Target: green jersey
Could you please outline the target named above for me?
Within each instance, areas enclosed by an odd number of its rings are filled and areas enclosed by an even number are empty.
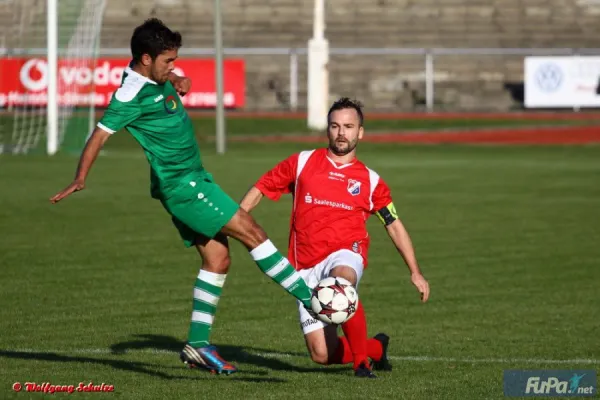
[[[120,88],[115,92],[105,113],[97,126],[111,134],[124,128],[131,133],[144,150],[151,168],[151,197],[160,198],[168,197],[176,187],[180,186],[187,176],[204,172],[200,154],[190,119],[180,100],[179,96],[170,82],[160,85],[127,67],[124,72]]]

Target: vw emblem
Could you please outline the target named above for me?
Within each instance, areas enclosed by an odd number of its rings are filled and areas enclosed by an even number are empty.
[[[563,79],[563,73],[561,69],[558,65],[551,63],[547,63],[540,66],[537,70],[535,76],[536,81],[540,89],[546,92],[553,92],[557,90],[562,83]]]

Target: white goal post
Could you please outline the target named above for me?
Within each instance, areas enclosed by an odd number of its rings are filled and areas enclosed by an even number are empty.
[[[48,97],[47,108],[47,154],[54,155],[68,138],[67,146],[74,150],[79,150],[95,126],[95,104],[90,95],[88,104],[83,104],[83,109],[78,114],[74,112],[77,107],[81,108],[82,104],[76,102],[72,103],[66,98],[60,99],[63,94],[67,97],[69,93],[79,93],[81,90],[76,81],[68,82],[63,82],[59,78],[59,60],[65,65],[71,68],[94,67],[98,53],[100,36],[104,11],[106,6],[106,0],[78,0],[75,8],[68,2],[73,0],[48,0],[47,31]],[[93,93],[95,89],[93,83],[86,91]],[[60,17],[64,11],[66,21],[62,21]],[[61,32],[59,28],[66,28],[71,30]],[[70,140],[76,135],[78,139]],[[64,38],[64,44],[59,39]]]
[[[52,155],[61,150],[77,152],[81,150],[95,122],[95,103],[96,91],[94,70],[97,59],[102,22],[107,0],[1,0],[0,5],[0,18],[3,22],[3,28],[0,32],[0,74],[3,80],[0,90],[0,153],[14,154],[45,153]]]
[[[308,43],[308,77],[307,100],[308,127],[312,130],[324,130],[327,126],[327,116],[329,96],[329,76],[328,72],[329,50],[329,45],[328,41],[325,37],[325,0],[315,0],[314,5],[313,36]]]
[[[47,154],[54,155],[58,150],[58,70],[58,0],[47,0],[47,94]]]

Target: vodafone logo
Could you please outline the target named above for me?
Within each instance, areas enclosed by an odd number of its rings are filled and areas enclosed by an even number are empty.
[[[92,84],[99,86],[112,86],[119,87],[121,83],[123,73],[125,66],[111,66],[109,61],[104,61],[94,68],[84,65],[59,65],[58,71],[59,81],[59,85],[65,86],[88,86]],[[34,92],[46,90],[48,83],[47,84],[48,66],[46,60],[33,58],[25,62],[20,71],[20,81],[27,90]],[[185,76],[184,72],[179,68],[175,68],[174,73],[181,76]],[[83,59],[81,62],[86,63]]]
[[[58,72],[59,86],[87,86],[93,84],[99,86],[119,86],[123,75],[124,66],[112,66],[108,61],[105,61],[93,68],[86,65],[59,65]],[[46,60],[33,58],[26,61],[21,68],[19,75],[20,80],[23,86],[28,90],[34,92],[46,90],[48,83],[48,66]],[[84,60],[80,62],[87,63]]]
[[[47,66],[46,62],[38,59],[30,59],[25,63],[21,69],[20,74],[20,78],[21,82],[28,90],[33,91],[40,91],[46,89],[47,85]]]
[[[125,69],[131,60],[127,58],[115,58],[102,57],[95,59],[86,58],[78,59],[59,59],[57,75],[58,81],[57,101],[61,105],[86,105],[93,104],[99,107],[107,106],[120,86]],[[42,106],[47,104],[48,94],[47,95],[49,72],[46,57],[24,58],[0,58],[0,110],[6,107],[28,105]],[[182,58],[177,61],[174,73],[180,76],[187,76],[193,81],[192,90],[185,96],[178,99],[178,105],[193,108],[204,108],[215,107],[217,99],[214,87],[214,59]],[[225,107],[243,107],[245,96],[245,79],[244,64],[242,60],[228,60],[224,61],[227,69],[227,81],[224,99]]]

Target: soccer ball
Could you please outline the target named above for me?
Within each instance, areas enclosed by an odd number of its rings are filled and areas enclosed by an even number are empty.
[[[358,296],[356,290],[348,280],[340,277],[327,277],[319,282],[313,290],[311,301],[311,307],[317,319],[328,324],[333,324],[337,325],[342,324],[351,318],[357,310]]]

